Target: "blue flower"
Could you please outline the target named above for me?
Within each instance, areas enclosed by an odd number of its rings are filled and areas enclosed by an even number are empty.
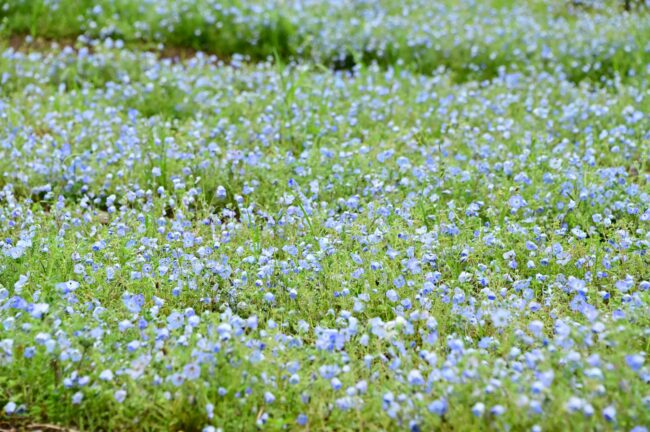
[[[183,326],[184,324],[184,316],[181,314],[177,312],[172,312],[167,318],[167,328],[172,331],[177,329]]]
[[[11,401],[10,401],[4,406],[4,410],[5,414],[10,415],[14,413],[16,411],[17,405],[15,402]]]
[[[614,406],[610,405],[603,409],[602,413],[604,418],[609,422],[614,422],[616,419],[616,410]]]
[[[477,402],[472,408],[472,415],[473,413],[475,417],[482,417],[484,412],[485,412],[485,404],[482,402]]]
[[[201,370],[200,366],[196,363],[189,363],[184,367],[183,372],[184,377],[188,380],[194,380],[199,378],[201,374]]]
[[[499,416],[505,413],[505,407],[504,407],[501,405],[495,405],[490,409],[490,413],[495,416]]]
[[[55,287],[59,290],[64,294],[68,294],[68,293],[76,291],[79,287],[80,286],[79,282],[72,280],[70,280],[66,282],[61,282],[56,284]]]
[[[121,403],[126,399],[127,393],[125,390],[118,390],[114,393],[114,397],[115,399],[118,403]]]
[[[114,376],[112,371],[108,369],[106,369],[100,373],[99,378],[103,381],[112,381]]]
[[[625,358],[626,363],[632,370],[636,371],[640,370],[643,365],[645,361],[645,359],[643,355],[639,354],[635,354],[631,355],[627,355]]]
[[[411,370],[408,375],[408,381],[410,385],[417,386],[421,386],[425,384],[425,381],[420,371],[416,370]]]
[[[302,426],[306,425],[308,421],[308,417],[304,414],[303,415],[302,413],[298,415],[296,421],[297,424]]]
[[[432,413],[436,415],[441,416],[445,415],[448,409],[448,405],[446,399],[442,398],[435,400],[428,405],[428,410]]]
[[[389,301],[393,302],[393,303],[398,301],[399,300],[399,296],[396,291],[391,289],[386,292],[386,296],[389,300]]]
[[[144,304],[144,294],[131,295],[126,292],[122,297],[123,302],[125,306],[130,312],[135,313],[139,313]]]

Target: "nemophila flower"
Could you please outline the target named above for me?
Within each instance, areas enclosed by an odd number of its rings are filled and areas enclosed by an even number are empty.
[[[184,377],[188,380],[194,380],[199,378],[201,373],[201,369],[199,365],[195,363],[189,363],[184,367],[183,372]]]
[[[496,328],[501,328],[507,326],[510,319],[510,313],[505,309],[498,309],[492,313],[491,316],[492,321]]]
[[[29,279],[29,273],[25,275],[19,275],[19,279],[14,283],[14,291],[16,294],[20,294],[22,292],[22,288],[26,285]]]
[[[419,261],[415,258],[411,257],[406,262],[405,268],[413,275],[421,273],[421,266]]]
[[[304,414],[299,414],[296,419],[296,423],[301,426],[302,426],[306,425],[308,421],[308,417]]]
[[[432,413],[439,416],[442,416],[446,414],[448,409],[448,405],[446,399],[442,398],[441,399],[437,399],[432,402],[428,405],[428,410]]]
[[[272,404],[275,400],[276,399],[274,395],[270,392],[265,392],[264,395],[264,399],[265,403],[270,404]]]
[[[410,385],[417,386],[421,386],[425,384],[425,380],[420,371],[416,370],[411,370],[408,375],[408,381]]]
[[[29,305],[26,300],[19,296],[15,296],[10,299],[9,306],[14,309],[25,310],[29,307]]]
[[[25,358],[33,358],[36,353],[36,351],[35,347],[26,347],[23,354]]]
[[[649,222],[650,220],[650,209],[646,209],[642,215],[640,215],[639,220],[643,222]]]
[[[568,280],[568,285],[569,289],[573,292],[576,292],[580,294],[584,295],[588,292],[587,291],[586,281],[585,281],[581,279],[570,276]]]
[[[9,401],[4,407],[4,411],[6,415],[10,415],[14,413],[16,411],[17,405],[15,402],[11,401]]]
[[[580,398],[573,396],[571,396],[565,404],[565,407],[567,411],[572,412],[580,411],[584,406],[585,402]]]
[[[473,406],[471,410],[472,414],[476,417],[482,417],[485,411],[485,406],[483,403],[479,402]]]
[[[472,280],[472,274],[467,272],[461,272],[461,273],[458,278],[459,282],[462,283],[466,283]]]
[[[123,302],[125,306],[130,312],[135,313],[140,313],[141,309],[144,304],[144,295],[140,294],[134,295],[128,293],[124,293],[122,297]]]
[[[595,411],[592,405],[588,403],[586,403],[583,408],[583,414],[587,417],[591,417],[594,415]]]
[[[100,373],[99,378],[104,381],[112,381],[114,376],[112,371],[108,369],[106,369]]]
[[[118,403],[121,403],[126,399],[127,393],[125,390],[118,390],[114,393],[114,397],[115,399]]]
[[[393,303],[398,301],[399,300],[399,296],[396,291],[391,289],[386,292],[386,297],[387,297],[389,301],[393,302]]]
[[[614,406],[610,405],[603,409],[602,414],[604,419],[608,421],[609,422],[614,422],[616,419],[616,410]]]
[[[179,387],[185,382],[185,378],[183,374],[175,373],[167,377],[167,380],[172,383],[175,387]]]
[[[494,343],[494,339],[491,337],[484,337],[479,341],[478,346],[479,348],[483,349],[487,349],[491,347]]]
[[[68,294],[68,293],[76,291],[79,287],[80,286],[79,282],[72,280],[70,280],[66,282],[61,282],[56,284],[55,287],[64,294]]]
[[[504,414],[506,410],[502,405],[495,405],[490,409],[490,413],[495,416],[500,416]]]
[[[42,318],[44,315],[48,313],[50,305],[46,303],[35,303],[27,306],[27,309],[32,317],[38,319]]]
[[[338,409],[342,411],[347,411],[353,409],[356,405],[355,399],[349,396],[346,396],[336,399],[335,404]]]
[[[641,354],[636,354],[632,355],[627,355],[625,358],[626,363],[632,370],[637,371],[643,367],[645,360],[644,356]]]
[[[77,405],[81,403],[83,399],[83,393],[81,392],[76,392],[72,397],[72,404]]]
[[[262,427],[264,425],[268,422],[269,417],[268,413],[263,413],[256,421],[256,423],[258,427]]]
[[[621,292],[625,293],[629,291],[634,285],[634,279],[629,275],[627,275],[625,279],[616,281],[615,284],[616,289]]]
[[[120,332],[124,332],[131,328],[133,328],[133,323],[127,320],[123,320],[118,323],[118,328]]]
[[[515,212],[521,208],[526,206],[526,201],[520,196],[522,195],[514,195],[509,198],[508,203],[511,209]]]
[[[172,312],[167,318],[167,328],[172,331],[177,329],[183,326],[184,324],[184,316],[181,314],[177,312]]]
[[[399,289],[403,287],[404,286],[406,282],[404,277],[401,275],[400,275],[392,281],[395,287]]]

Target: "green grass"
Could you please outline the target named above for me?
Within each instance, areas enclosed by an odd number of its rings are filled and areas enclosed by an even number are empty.
[[[228,61],[233,55],[243,55],[253,61],[265,61],[270,58],[311,61],[337,69],[352,70],[356,64],[378,64],[384,67],[401,67],[418,73],[433,74],[441,67],[449,71],[457,82],[495,78],[500,68],[524,70],[532,64],[554,71],[559,65],[573,83],[587,80],[598,83],[619,76],[625,79],[631,74],[642,74],[650,60],[645,44],[648,37],[648,16],[642,9],[633,13],[623,12],[619,1],[604,2],[604,7],[595,8],[571,6],[565,1],[541,2],[531,0],[525,3],[496,1],[475,3],[435,2],[413,3],[410,8],[399,2],[386,0],[373,7],[369,4],[332,5],[318,2],[300,13],[292,2],[280,2],[276,5],[230,0],[215,8],[209,0],[162,3],[145,3],[128,0],[77,1],[67,0],[56,2],[56,9],[43,0],[12,0],[0,13],[4,34],[56,40],[74,41],[79,36],[120,40],[133,47],[164,45],[170,47],[208,52]],[[394,23],[392,29],[369,21],[367,30],[361,31],[353,20],[360,16],[375,16],[378,8],[384,9]],[[543,49],[550,50],[552,61],[545,57]],[[100,13],[95,13],[94,7],[101,7]]]
[[[0,343],[0,409],[11,401],[26,408],[22,414],[0,414],[1,427],[45,423],[85,430],[200,430],[208,424],[228,430],[306,430],[295,422],[299,413],[308,415],[308,430],[397,430],[416,420],[420,430],[527,430],[538,424],[544,430],[626,430],[649,423],[647,381],[627,365],[626,355],[649,352],[649,291],[637,288],[648,267],[648,223],[639,217],[647,208],[650,168],[648,78],[624,73],[647,63],[646,52],[621,50],[621,40],[643,41],[646,16],[621,17],[636,30],[624,36],[614,32],[613,9],[581,12],[613,21],[595,32],[606,41],[600,68],[584,70],[585,52],[551,60],[517,55],[512,45],[489,57],[505,40],[485,42],[472,58],[470,37],[458,47],[422,51],[409,46],[346,56],[339,63],[312,51],[281,8],[257,44],[233,22],[222,32],[203,31],[202,2],[190,3],[172,30],[165,30],[151,5],[128,1],[104,3],[95,31],[63,0],[58,17],[46,13],[43,1],[11,3],[4,25],[9,34],[29,33],[46,38],[73,38],[115,25],[115,35],[129,43],[121,50],[96,42],[88,52],[54,49],[3,52],[0,63],[0,287],[8,290],[0,302],[0,341],[13,340],[11,349]],[[138,49],[157,41],[227,56],[240,52],[259,62],[228,66],[203,56],[176,62]],[[570,34],[589,22],[554,3],[531,2],[531,14],[568,21]],[[318,328],[352,331],[350,316],[358,321],[342,350],[318,349]],[[565,283],[569,277],[587,280],[587,300],[595,315],[580,309]],[[337,401],[362,380],[369,384],[361,405],[349,410],[337,409]],[[192,308],[201,322],[164,333],[169,314]],[[41,319],[7,305],[17,296],[51,306]],[[167,379],[200,358],[200,378],[176,386]],[[388,301],[386,293],[400,276],[407,279],[398,296],[412,301],[412,309]],[[586,399],[594,409],[593,416],[567,412],[566,403],[573,396]],[[144,295],[144,306],[137,318],[123,304],[124,293]],[[342,390],[336,390],[320,374],[323,365],[338,365]],[[439,378],[420,388],[407,383],[408,372],[415,369]],[[430,413],[428,404],[444,395],[450,407],[444,417]],[[530,387],[546,371],[554,371],[553,382],[536,394]],[[393,417],[383,402],[388,392],[404,399]],[[73,296],[64,296],[56,285],[69,279],[81,282]],[[511,313],[509,324],[500,328],[492,316],[497,306]],[[495,0],[482,7],[506,11],[519,7],[517,2]],[[22,238],[32,243],[18,258],[5,253]],[[614,286],[630,274],[636,285],[626,295]],[[408,271],[408,254],[425,261],[419,274]],[[447,341],[460,338],[466,347],[462,357],[451,352]],[[428,343],[428,316],[437,320],[437,340]],[[514,212],[507,202],[516,193],[529,203]],[[530,278],[529,299],[515,289],[514,282]],[[570,341],[559,338],[558,318],[572,328]],[[617,422],[606,422],[601,412],[610,405],[617,407]],[[386,322],[387,338],[372,334],[376,318]],[[528,325],[537,319],[543,322],[542,337],[532,337]],[[161,26],[136,35],[134,20]],[[593,356],[599,356],[602,379],[590,375]],[[238,331],[224,339],[217,329],[226,322]],[[474,416],[470,409],[479,401],[487,406],[485,416]],[[299,383],[289,383],[291,363],[298,362]],[[444,370],[467,373],[455,382],[445,380]],[[564,262],[551,251],[558,243],[570,257]],[[440,272],[430,294],[422,291],[435,271]],[[41,332],[57,341],[49,347],[36,341]],[[454,305],[455,289],[462,289],[467,301]],[[496,403],[507,409],[501,417],[488,412]],[[260,327],[247,329],[244,321],[256,316]],[[609,217],[611,225],[593,221],[594,213]],[[99,378],[106,368],[115,374],[109,383]],[[488,349],[477,345],[486,336],[495,340]],[[556,37],[557,53],[572,52]],[[531,411],[530,399],[540,403],[542,415]],[[21,292],[15,288],[21,275],[29,278]],[[480,202],[476,215],[465,214],[470,204]],[[116,389],[128,392],[123,403],[115,399]],[[516,254],[518,267],[510,268],[509,250]],[[570,232],[576,227],[588,234],[583,240]],[[206,403],[214,404],[214,418],[207,418]],[[390,11],[400,11],[397,3],[381,2]],[[498,69],[519,73],[518,83]],[[79,390],[85,397],[76,405],[72,398]],[[264,401],[266,391],[274,392],[275,402]],[[456,235],[445,234],[450,224],[459,228]],[[186,246],[187,234],[202,240]],[[121,331],[124,319],[136,326]],[[498,296],[490,303],[485,288]],[[137,329],[140,316],[150,324]],[[73,380],[87,375],[86,386]]]

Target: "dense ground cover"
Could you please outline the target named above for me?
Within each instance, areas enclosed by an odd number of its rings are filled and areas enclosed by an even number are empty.
[[[86,12],[65,13],[73,2],[10,2],[3,8],[5,32],[55,38],[84,36],[71,47],[21,44],[18,50],[6,43],[0,56],[0,389],[1,423],[17,426],[43,422],[89,430],[253,430],[480,430],[643,430],[650,422],[649,311],[650,179],[650,100],[645,39],[647,16],[598,5],[574,10],[560,3],[459,2],[410,2],[404,13],[395,2],[232,2],[86,2]],[[227,54],[226,62],[200,52],[181,62],[142,50],[151,42]],[[385,56],[364,57],[371,49],[413,39],[420,31],[427,33],[420,45],[406,43]],[[216,31],[211,20],[195,21],[203,9],[229,17],[227,32]],[[286,38],[267,35],[270,9],[287,25]],[[370,31],[352,33],[355,15]],[[415,59],[420,53],[428,59],[425,71]],[[474,19],[462,30],[453,24]],[[535,24],[549,31],[532,34]]]
[[[532,66],[565,73],[571,81],[644,73],[650,61],[650,15],[622,13],[620,0],[599,1],[533,0],[485,0],[481,1],[429,0],[334,1],[328,0],[164,0],[150,1],[116,0],[8,0],[0,10],[0,16],[7,33],[56,38],[111,38],[147,46],[161,43],[167,46],[192,48],[214,53],[224,58],[241,53],[254,60],[265,60],[270,56],[305,59],[340,69],[350,69],[357,63],[393,65],[428,74],[445,67],[456,81],[494,78],[500,66],[525,70]]]

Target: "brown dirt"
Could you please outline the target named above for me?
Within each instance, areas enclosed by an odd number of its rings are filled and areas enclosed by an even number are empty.
[[[91,53],[94,51],[93,46],[88,44],[82,44],[77,40],[72,38],[52,39],[39,37],[29,40],[27,35],[10,35],[8,46],[17,51],[26,52],[41,52],[56,49],[61,49],[69,47],[77,51],[82,47],[88,48]],[[147,44],[140,42],[133,43],[129,42],[124,44],[125,48],[135,50],[145,51],[154,53],[161,59],[170,59],[175,62],[181,62],[195,57],[199,51],[192,48],[173,46],[164,46],[161,50],[151,44]],[[220,57],[220,60],[226,62],[230,59]]]

